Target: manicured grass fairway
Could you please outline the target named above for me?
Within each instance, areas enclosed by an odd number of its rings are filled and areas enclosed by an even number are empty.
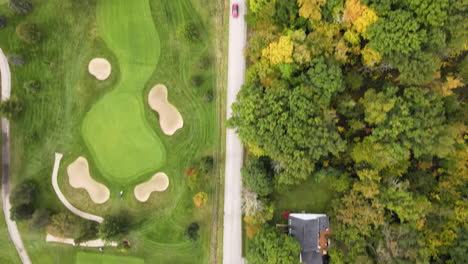
[[[145,263],[143,259],[136,258],[132,257],[112,256],[113,255],[98,254],[90,253],[78,252],[75,264],[143,264]]]
[[[143,103],[147,101],[142,97],[142,92],[158,61],[160,52],[160,44],[158,35],[152,18],[148,1],[104,0],[99,0],[97,4],[97,18],[98,30],[105,42],[118,59],[120,68],[121,78],[115,88],[94,105],[85,118],[82,131],[86,144],[90,150],[98,168],[106,178],[122,183],[126,183],[143,174],[151,172],[155,173],[165,162],[165,149],[159,138],[145,119]]]
[[[55,151],[62,152],[64,156],[59,173],[59,185],[71,203],[82,210],[100,215],[125,211],[133,220],[131,233],[126,237],[133,246],[126,254],[115,248],[105,248],[105,254],[131,256],[144,259],[145,263],[172,264],[193,264],[210,263],[212,221],[212,208],[215,197],[214,183],[217,179],[215,175],[211,175],[200,190],[190,191],[186,185],[184,174],[186,168],[194,161],[205,155],[216,153],[219,142],[216,105],[215,101],[208,103],[203,102],[203,93],[214,90],[216,80],[214,59],[213,20],[217,13],[214,9],[216,2],[208,0],[137,0],[149,4],[148,11],[159,35],[161,52],[158,60],[151,64],[151,70],[131,67],[126,69],[117,47],[108,41],[96,16],[103,0],[33,0],[35,10],[26,17],[13,15],[5,5],[0,7],[0,15],[8,15],[9,21],[7,28],[0,30],[0,45],[6,54],[22,54],[28,57],[28,63],[22,67],[12,67],[13,86],[12,93],[24,102],[24,113],[20,119],[12,123],[12,179],[14,184],[26,179],[38,181],[40,192],[39,205],[57,212],[66,210],[53,192],[50,181]],[[165,161],[158,170],[166,172],[171,179],[168,191],[152,195],[146,203],[137,202],[132,193],[135,185],[151,178],[153,171],[122,184],[103,175],[96,159],[83,138],[83,120],[101,101],[121,88],[137,99],[143,110],[142,118],[144,122],[159,139],[166,150]],[[18,225],[26,248],[34,263],[47,264],[75,263],[78,252],[99,253],[95,248],[81,249],[66,245],[45,242],[45,233],[31,230],[26,222]],[[169,99],[178,109],[184,118],[184,127],[172,136],[165,136],[159,127],[157,114],[145,104],[144,99],[150,88],[157,83],[165,83],[169,90]],[[65,168],[80,155],[87,156],[93,178],[105,184],[111,191],[111,199],[103,205],[94,205],[84,190],[71,188]],[[16,37],[15,26],[21,21],[34,21],[40,25],[45,38],[37,47],[23,43]],[[88,62],[95,57],[108,57],[113,67],[113,73],[108,80],[101,82],[94,79],[87,71]],[[201,27],[202,41],[190,43],[177,34],[178,30],[189,21]],[[190,222],[198,222],[200,226],[200,239],[195,242],[189,241],[184,233]],[[192,198],[196,191],[206,191],[209,197],[208,204],[203,208],[194,208]],[[29,93],[22,85],[30,79],[40,79],[43,87],[36,93]],[[0,256],[7,260],[16,254],[13,247],[0,247]],[[126,79],[137,75],[145,78],[134,78],[142,86],[122,86]],[[192,75],[203,75],[204,83],[198,87],[191,86]],[[141,28],[132,33],[148,37]],[[211,57],[211,63],[201,65],[201,60]],[[118,23],[119,17],[115,15],[110,23]],[[119,197],[119,190],[124,190],[124,197]],[[152,56],[143,52],[145,60]],[[106,137],[114,136],[109,129]],[[141,13],[126,19],[136,19]],[[8,263],[16,263],[14,258]]]

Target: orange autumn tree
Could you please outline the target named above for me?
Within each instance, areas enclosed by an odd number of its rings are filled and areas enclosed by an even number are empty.
[[[365,33],[368,27],[369,26],[377,21],[378,17],[375,11],[367,6],[362,4],[360,0],[347,0],[345,4],[345,8],[343,12],[343,20],[349,28],[352,24],[353,29],[364,37],[367,38]]]

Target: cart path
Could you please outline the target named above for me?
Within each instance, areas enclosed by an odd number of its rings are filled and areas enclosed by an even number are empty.
[[[74,214],[85,219],[100,223],[104,222],[102,217],[87,213],[80,210],[73,206],[66,198],[61,191],[58,184],[58,171],[63,154],[59,153],[55,153],[55,158],[53,170],[52,175],[52,182],[53,188],[59,199],[67,209],[71,211]]]
[[[2,130],[2,192],[3,210],[11,241],[12,241],[21,259],[23,264],[30,264],[32,263],[25,249],[15,221],[10,220],[10,213],[11,205],[9,200],[10,194],[10,126],[9,121],[5,118],[1,118]],[[1,48],[0,49],[1,96],[1,101],[5,101],[10,98],[11,90],[11,74],[8,61]]]

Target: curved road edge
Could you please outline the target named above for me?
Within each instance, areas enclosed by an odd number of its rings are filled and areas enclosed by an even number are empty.
[[[104,222],[102,217],[87,213],[80,210],[73,206],[66,198],[61,191],[58,184],[58,171],[63,154],[59,153],[55,153],[55,158],[53,170],[52,175],[52,182],[53,188],[59,199],[65,207],[69,210],[74,214],[85,219],[100,223]]]
[[[10,219],[10,213],[11,205],[9,201],[10,193],[10,127],[9,120],[3,118],[1,119],[2,129],[2,191],[3,211],[5,216],[5,220],[9,232],[10,238],[14,245],[21,259],[23,264],[30,264],[32,263],[25,249],[19,232],[16,223]],[[1,83],[1,102],[10,99],[11,89],[11,74],[6,56],[4,54],[0,47],[0,61]]]

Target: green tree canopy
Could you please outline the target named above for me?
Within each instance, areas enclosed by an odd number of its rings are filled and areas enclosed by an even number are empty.
[[[104,218],[104,220],[99,226],[98,236],[104,240],[109,241],[120,237],[124,235],[129,231],[130,225],[129,219],[125,216],[117,215],[109,215]]]
[[[266,227],[261,230],[259,234],[255,236],[253,240],[249,245],[246,257],[248,262],[252,264],[289,264],[297,262],[300,250],[301,249],[299,243],[295,239],[295,238],[282,233],[275,229],[270,227]]]
[[[370,39],[370,43],[371,47],[386,56],[392,56],[396,54],[407,55],[413,52],[421,50],[422,46],[427,40],[426,30],[422,29],[421,26],[413,16],[411,12],[402,10],[388,12],[387,16],[379,19],[377,22],[369,26],[367,33]]]
[[[345,142],[340,138],[330,114],[321,110],[315,102],[312,88],[301,86],[292,90],[276,88],[266,89],[251,85],[239,93],[239,102],[233,105],[233,117],[229,122],[231,126],[236,127],[239,135],[244,142],[252,143],[266,151],[272,159],[278,161],[283,171],[276,179],[280,184],[291,184],[308,177],[314,169],[314,163],[330,154],[337,154],[345,149]]]
[[[273,171],[272,171],[269,158],[265,157],[256,158],[250,156],[246,161],[244,168],[241,169],[242,179],[244,184],[249,187],[252,191],[256,192],[258,195],[263,196],[269,195],[273,190]]]

